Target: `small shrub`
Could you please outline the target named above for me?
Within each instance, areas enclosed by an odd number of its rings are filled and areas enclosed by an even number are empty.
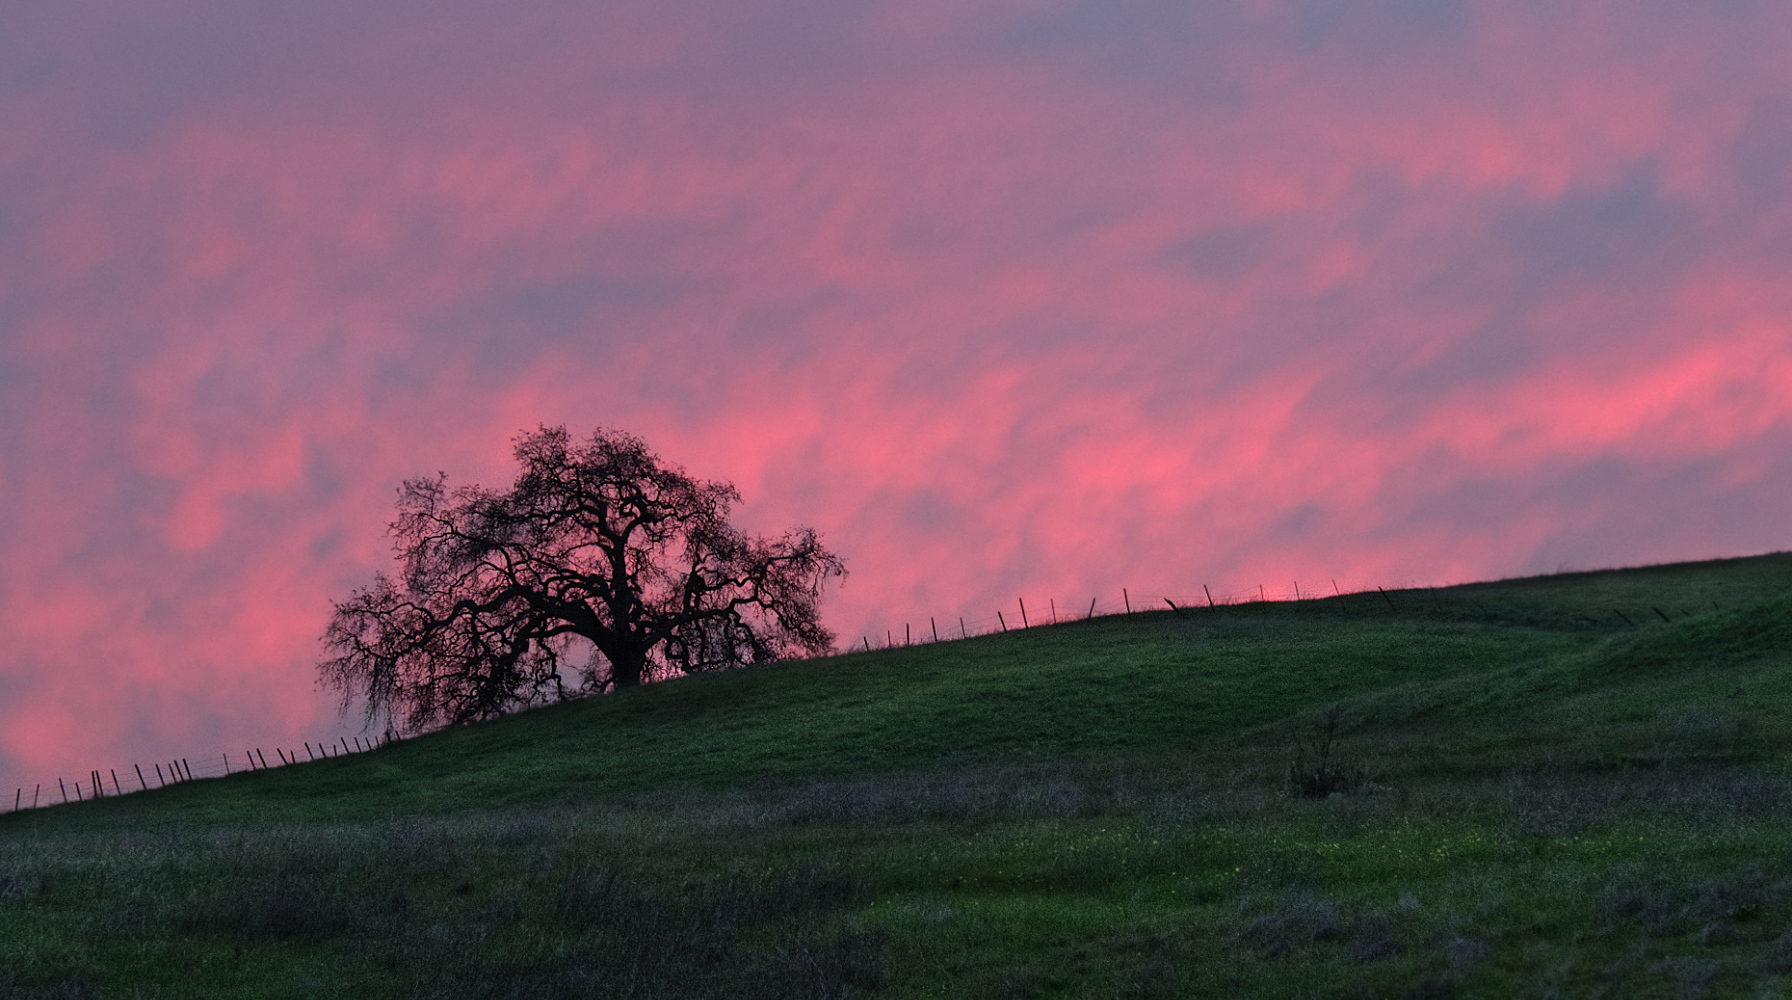
[[[1347,773],[1339,762],[1333,759],[1332,750],[1341,715],[1341,709],[1335,705],[1327,713],[1323,722],[1318,724],[1310,758],[1306,744],[1297,744],[1293,761],[1289,764],[1289,780],[1292,793],[1301,798],[1322,799],[1334,793],[1350,791],[1361,783],[1361,776]]]

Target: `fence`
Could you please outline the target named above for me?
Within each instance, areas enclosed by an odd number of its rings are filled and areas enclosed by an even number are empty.
[[[937,616],[927,618],[927,630],[917,636],[915,623],[904,623],[904,642],[895,643],[894,628],[887,629],[883,645],[875,645],[869,634],[840,652],[846,653],[958,640],[1032,628],[1149,611],[1185,612],[1257,605],[1285,605],[1332,599],[1334,607],[1347,608],[1352,597],[1398,612],[1396,594],[1403,605],[1419,611],[1422,601],[1436,602],[1443,591],[1431,588],[1388,591],[1380,587],[1346,591],[1330,579],[1331,594],[1304,588],[1295,580],[1292,591],[1269,592],[1265,586],[1217,593],[1205,584],[1199,594],[1134,594],[1124,587],[1117,602],[1092,598],[1086,607],[1079,603],[1060,607],[1053,598],[1031,608],[1019,597],[1012,612],[1001,610],[982,618],[951,617],[942,632]],[[342,736],[334,743],[304,744],[304,761],[291,748],[275,748],[276,759],[269,761],[260,748],[245,749],[234,767],[229,752],[198,759],[196,767],[186,757],[153,763],[147,773],[137,763],[121,776],[115,769],[91,770],[84,781],[68,782],[59,777],[54,790],[37,784],[28,803],[22,786],[16,790],[12,811],[118,796],[179,783],[369,751],[397,738],[389,733],[376,740]],[[1666,623],[1675,620],[1660,607],[1650,605],[1644,610],[1598,609],[1598,617],[1608,613],[1632,628],[1653,614]],[[1454,607],[1486,610],[1472,596],[1456,595],[1449,598]],[[1595,624],[1601,619],[1593,614],[1576,614],[1577,620]]]
[[[340,737],[334,743],[302,741],[304,758],[295,749],[274,747],[275,758],[269,761],[262,748],[246,748],[234,761],[227,750],[214,756],[190,758],[183,757],[150,763],[148,772],[141,763],[134,763],[122,774],[115,768],[91,769],[84,779],[68,780],[58,776],[55,787],[36,784],[28,801],[23,786],[16,789],[14,802],[7,813],[124,795],[206,778],[223,777],[235,773],[272,769],[288,765],[371,751],[395,738],[389,734],[376,739]]]
[[[1170,594],[1134,593],[1123,587],[1119,602],[1093,597],[1087,605],[1072,602],[1060,607],[1052,597],[1043,605],[1027,605],[1025,597],[1017,598],[1014,608],[997,611],[984,618],[953,616],[943,620],[930,615],[919,631],[915,622],[904,623],[904,642],[895,643],[894,628],[887,629],[883,644],[873,642],[874,636],[863,634],[842,652],[860,651],[963,639],[1049,625],[1151,611],[1185,611],[1196,608],[1232,607],[1247,604],[1272,604],[1337,597],[1374,595],[1382,589],[1343,592],[1334,581],[1329,581],[1332,593],[1304,590],[1296,580],[1292,591],[1268,591],[1264,584],[1244,590],[1216,592],[1205,584],[1200,593]]]
[[[1052,597],[1042,606],[1017,597],[1014,606],[983,617],[953,616],[943,619],[932,615],[920,622],[904,622],[902,642],[896,641],[894,628],[888,628],[881,643],[874,635],[862,634],[840,652],[851,653],[958,640],[1105,617],[1154,611],[1179,613],[1251,607],[1291,606],[1323,601],[1330,607],[1343,610],[1382,609],[1391,612],[1439,611],[1447,607],[1458,612],[1490,614],[1474,596],[1444,588],[1400,588],[1390,591],[1378,586],[1344,591],[1335,580],[1327,580],[1328,589],[1304,587],[1295,580],[1291,591],[1270,591],[1263,585],[1242,590],[1215,591],[1205,584],[1199,592],[1178,594],[1141,594],[1123,588],[1118,602],[1092,597],[1088,604],[1074,603],[1059,606]],[[1637,628],[1643,621],[1675,621],[1668,611],[1650,604],[1627,611],[1617,608],[1560,609],[1562,613],[1584,624],[1618,623]],[[1669,609],[1680,615],[1690,614],[1686,609]]]

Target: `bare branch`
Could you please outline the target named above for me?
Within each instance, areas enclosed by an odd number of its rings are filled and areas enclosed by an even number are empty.
[[[846,571],[809,528],[797,528],[776,539],[747,537],[728,522],[739,492],[729,483],[699,481],[660,461],[638,437],[604,428],[576,444],[562,427],[542,428],[518,437],[514,451],[521,469],[510,491],[499,493],[471,485],[449,490],[446,475],[408,480],[399,488],[396,519],[389,525],[400,570],[338,604],[323,642],[332,656],[319,663],[320,676],[349,703],[362,699],[371,718],[383,714],[411,729],[474,721],[545,702],[636,685],[649,680],[829,651],[834,637],[820,624],[819,601],[825,584]]]

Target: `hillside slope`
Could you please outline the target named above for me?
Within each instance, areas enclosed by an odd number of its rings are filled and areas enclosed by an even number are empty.
[[[405,740],[370,753],[0,817],[0,986],[20,995],[106,995],[307,996],[353,985],[359,995],[650,996],[1516,995],[1522,992],[1773,995],[1792,963],[1792,785],[1785,772],[1792,740],[1792,555],[1772,556],[1279,603],[1153,612],[683,680]],[[1321,753],[1324,717],[1336,708],[1330,759],[1352,790],[1320,802],[1290,795],[1289,766]]]

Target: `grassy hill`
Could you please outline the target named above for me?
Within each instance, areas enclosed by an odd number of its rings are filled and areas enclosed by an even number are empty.
[[[1792,555],[1771,556],[1304,601],[1153,612],[683,680],[407,740],[370,753],[0,817],[0,993],[28,996],[1023,996],[1792,996],[1792,756]],[[1335,777],[1350,789],[1321,799],[1293,795],[1289,767],[1311,772],[1331,718]]]

